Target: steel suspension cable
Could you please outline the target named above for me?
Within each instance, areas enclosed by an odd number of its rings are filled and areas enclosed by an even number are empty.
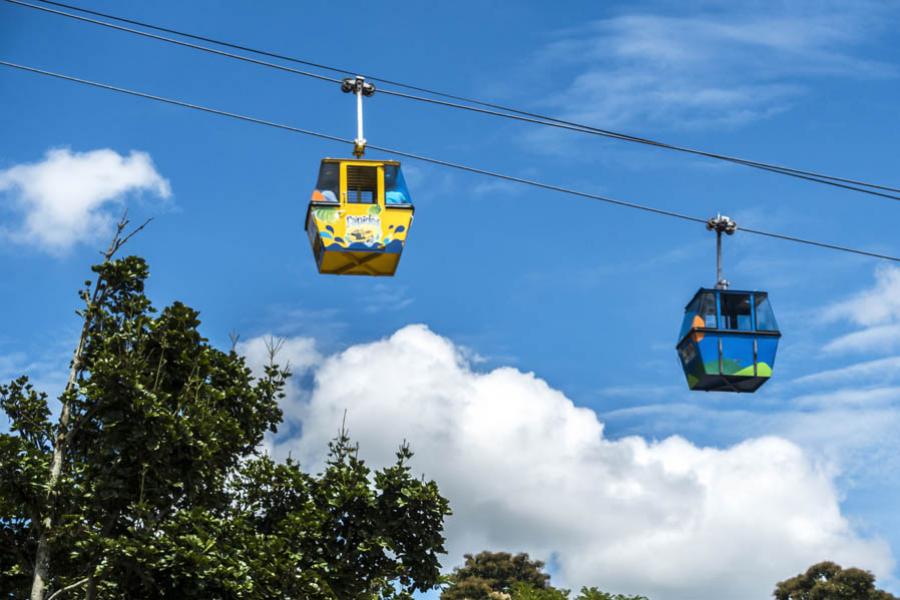
[[[616,139],[641,143],[647,145],[713,158],[779,174],[884,198],[900,201],[900,196],[841,182],[849,180],[811,174],[796,170],[749,161],[676,146],[612,132],[606,132],[597,134]],[[552,123],[533,118],[513,115],[436,99],[416,96],[388,89],[380,88],[379,93],[460,109],[563,129],[584,133],[593,133],[599,130],[576,124]],[[900,193],[900,188],[896,189],[884,186],[878,186],[871,184],[858,184]]]
[[[9,3],[67,17],[80,21],[98,25],[112,29],[193,49],[278,70],[297,75],[309,77],[327,82],[340,84],[342,80],[307,71],[296,69],[282,65],[220,50],[151,33],[102,21],[32,4],[21,0],[5,0]]]
[[[831,175],[706,151],[582,124],[498,104],[442,92],[370,75],[368,79],[496,110],[479,109],[475,106],[442,101],[386,89],[379,90],[384,94],[424,102],[583,133],[596,135],[704,157],[728,162],[813,182],[894,200],[900,201],[900,196],[876,191],[900,193],[900,188]],[[122,17],[52,0],[37,0],[43,3],[181,36],[269,57],[343,74],[353,74],[353,71],[271,52]],[[5,0],[10,3],[75,19],[150,38],[257,64],[296,74],[334,82],[338,80],[313,73],[287,68],[282,65],[257,60],[140,31],[43,7],[19,0]]]
[[[594,200],[610,204],[706,225],[707,219],[686,214],[613,198],[552,184],[514,176],[453,162],[377,145],[369,144],[368,147],[382,152],[415,160],[543,189]],[[354,144],[353,140],[253,117],[139,91],[1,60],[0,65],[12,68],[97,88],[217,115],[287,131],[350,145]],[[756,229],[742,228],[740,230],[751,234],[896,262],[900,263],[899,257],[839,245]]]

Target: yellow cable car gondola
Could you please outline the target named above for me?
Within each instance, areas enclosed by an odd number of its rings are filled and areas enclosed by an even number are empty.
[[[392,276],[396,271],[412,221],[414,211],[399,161],[326,158],[322,160],[316,188],[313,192],[306,217],[306,227],[319,273],[349,275]]]
[[[357,102],[357,136],[354,142],[354,159],[338,159],[326,158],[322,160],[318,180],[307,211],[305,225],[319,273],[350,275],[393,276],[396,271],[412,221],[414,210],[399,161],[389,160],[363,160],[367,140],[363,136],[363,97],[373,95],[376,89],[361,76],[343,80],[341,88],[345,93],[355,93]]]

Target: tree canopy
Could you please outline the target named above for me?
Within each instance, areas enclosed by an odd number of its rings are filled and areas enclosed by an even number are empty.
[[[568,600],[570,595],[569,590],[553,587],[550,583],[550,575],[543,571],[544,563],[538,560],[532,560],[526,552],[514,555],[506,552],[483,551],[476,555],[466,554],[464,564],[454,570],[447,580],[448,585],[441,594],[441,600]],[[595,587],[583,587],[574,600],[649,600],[642,596],[629,596],[604,592]]]
[[[448,578],[449,585],[442,591],[441,600],[487,600],[492,592],[509,593],[514,584],[522,584],[537,590],[546,589],[549,585],[550,576],[542,571],[544,563],[537,560],[531,560],[526,552],[514,555],[506,552],[497,552],[483,551],[476,555],[468,554],[464,555],[465,562],[461,567],[457,567]]]
[[[372,473],[344,431],[332,442],[323,472],[312,476],[291,460],[279,463],[257,451],[266,432],[276,432],[287,371],[271,361],[257,380],[239,353],[216,349],[199,333],[199,313],[177,301],[157,313],[143,292],[149,269],[141,257],[111,260],[93,268],[97,279],[82,290],[84,329],[73,360],[69,383],[61,396],[58,422],[53,423],[47,398],[23,376],[0,388],[0,403],[10,422],[10,431],[0,435],[0,596],[41,600],[65,588],[88,598],[302,598],[306,599],[407,598],[412,591],[432,589],[440,580],[438,555],[444,552],[443,521],[450,509],[434,482],[414,477],[408,464],[413,452],[403,444],[393,465]]]
[[[776,600],[900,600],[896,596],[875,587],[875,578],[872,573],[858,568],[843,568],[834,562],[826,561],[811,566],[806,572],[778,583],[773,594]]]

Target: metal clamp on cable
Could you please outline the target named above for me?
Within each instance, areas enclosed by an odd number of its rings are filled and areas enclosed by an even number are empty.
[[[366,140],[363,134],[363,105],[362,100],[363,96],[370,97],[375,93],[375,88],[374,84],[366,82],[364,77],[360,76],[349,78],[345,78],[341,83],[341,90],[345,93],[354,93],[357,98],[357,117],[358,123],[357,136],[354,142],[354,148],[353,153],[356,158],[361,158],[364,154],[366,146]]]
[[[717,278],[716,289],[727,289],[730,284],[723,276],[722,271],[722,233],[729,235],[733,235],[737,229],[737,225],[735,221],[725,215],[717,214],[716,217],[710,218],[706,224],[706,228],[710,231],[715,231],[717,235]]]

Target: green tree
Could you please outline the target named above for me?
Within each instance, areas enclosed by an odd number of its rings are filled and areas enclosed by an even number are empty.
[[[514,555],[506,552],[497,552],[483,551],[476,555],[466,554],[464,565],[455,569],[448,579],[448,585],[441,594],[441,600],[490,600],[492,592],[509,594],[514,584],[522,584],[534,590],[549,589],[549,576],[542,571],[544,563],[536,560],[531,560],[526,552]]]
[[[323,473],[310,476],[291,460],[280,464],[256,451],[266,431],[274,432],[282,416],[278,404],[288,372],[274,364],[275,346],[263,376],[256,380],[240,355],[215,349],[200,335],[198,313],[177,301],[157,314],[144,292],[147,264],[137,257],[111,260],[125,239],[117,235],[102,264],[94,268],[97,277],[82,290],[84,325],[60,403],[58,423],[51,423],[47,398],[22,377],[0,387],[0,403],[10,422],[10,433],[0,434],[0,597],[46,599],[75,594],[89,598],[291,598],[318,599],[407,598],[412,591],[431,589],[440,580],[438,556],[443,551],[442,523],[450,508],[434,482],[414,478],[407,463],[413,454],[403,445],[393,466],[372,473],[344,431],[333,441]]]
[[[521,583],[517,583],[512,586],[509,596],[509,600],[568,600],[569,596],[569,591],[564,589],[558,589],[549,586],[543,589],[537,588]],[[574,600],[649,600],[645,596],[616,594],[601,591],[595,587],[583,587]]]
[[[875,587],[875,578],[872,573],[856,568],[844,569],[833,562],[825,561],[811,566],[806,572],[778,583],[773,594],[776,600],[899,600],[896,596]]]
[[[549,585],[544,588],[537,588],[531,585],[525,583],[517,582],[512,585],[510,589],[509,596],[510,600],[568,600],[569,596],[568,590],[555,588]]]
[[[601,591],[595,587],[583,587],[575,600],[650,600],[646,597],[641,595],[634,595],[614,594]]]
[[[550,585],[550,576],[543,571],[544,562],[533,560],[525,553],[514,555],[504,552],[484,551],[476,555],[466,554],[464,565],[455,569],[447,579],[447,585],[441,595],[441,600],[568,600],[570,593],[568,589],[556,588]],[[631,596],[604,592],[595,587],[583,587],[574,600],[649,600],[643,596]]]

